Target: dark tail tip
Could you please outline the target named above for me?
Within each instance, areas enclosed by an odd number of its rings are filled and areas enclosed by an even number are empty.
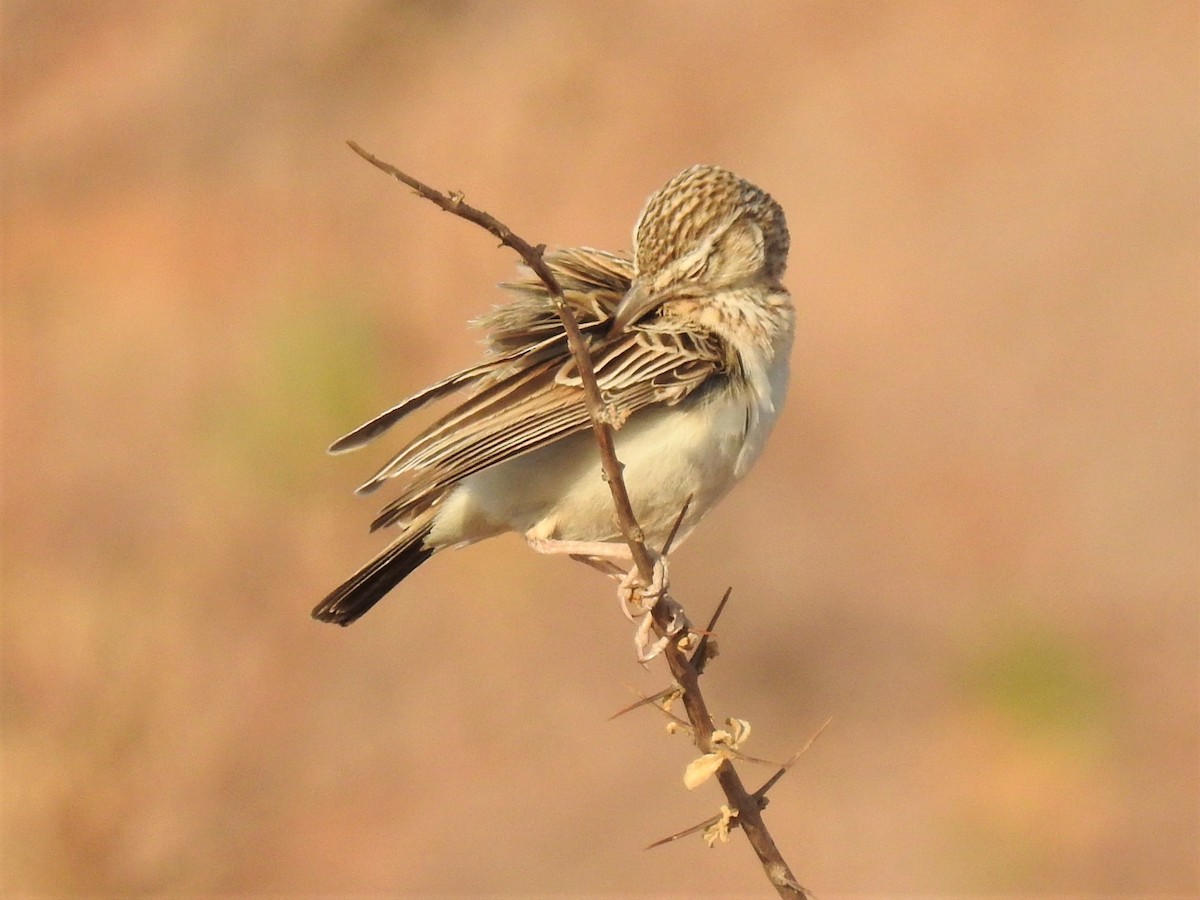
[[[427,528],[415,534],[404,535],[327,596],[312,612],[313,619],[325,622],[346,626],[361,617],[408,575],[434,554],[435,549],[425,546],[424,539],[428,533]]]

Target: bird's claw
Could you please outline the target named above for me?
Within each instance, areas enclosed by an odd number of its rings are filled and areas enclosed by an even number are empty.
[[[630,621],[637,624],[634,637],[635,650],[638,662],[643,664],[661,654],[671,640],[689,625],[682,608],[668,593],[668,568],[665,556],[653,553],[653,568],[650,583],[645,584],[638,569],[633,568],[623,577],[618,587],[618,597],[621,610]],[[655,638],[656,622],[659,634]]]
[[[646,585],[639,570],[635,567],[623,576],[618,587],[618,598],[622,611],[630,621],[636,621],[646,613],[651,610],[667,595],[668,585],[668,571],[666,558],[652,551],[653,566],[650,583]]]
[[[647,609],[637,627],[634,640],[638,662],[644,664],[658,656],[677,635],[688,630],[690,625],[681,605],[668,595],[661,598],[658,605],[659,615],[658,623],[661,634],[651,642],[656,623],[654,607]]]

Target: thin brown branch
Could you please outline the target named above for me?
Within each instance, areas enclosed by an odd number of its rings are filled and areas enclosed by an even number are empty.
[[[698,676],[703,673],[708,662],[716,652],[709,649],[713,646],[711,641],[715,627],[731,596],[732,586],[726,590],[700,638],[699,643],[689,659],[695,668]],[[643,697],[636,702],[621,709],[609,717],[610,721],[644,706],[662,701],[679,689],[674,685],[652,695]]]
[[[759,859],[768,878],[781,897],[808,898],[808,894],[795,879],[761,816],[761,800],[747,791],[733,764],[727,758],[716,772],[716,777],[730,805],[737,813],[736,819]],[[665,653],[670,670],[683,691],[682,698],[688,718],[695,730],[696,743],[702,753],[712,752],[713,723],[699,686],[699,674],[689,658],[679,647],[680,636],[676,636],[668,643]]]
[[[561,318],[573,358],[580,374],[606,480],[613,496],[618,522],[643,582],[651,583],[654,563],[645,545],[643,532],[637,523],[622,475],[622,466],[615,453],[612,423],[595,375],[587,344],[566,302],[563,291],[543,257],[545,246],[528,243],[491,215],[464,202],[462,193],[443,194],[371,154],[352,141],[347,142],[351,149],[367,161],[403,183],[440,208],[484,228],[517,253],[544,284]],[[747,792],[732,764],[726,759],[715,774],[736,816],[734,820],[746,834],[767,875],[782,898],[808,898],[807,892],[798,885],[761,818],[761,799]],[[706,650],[697,653],[695,665],[679,644],[691,634],[687,629],[673,629],[666,603],[659,603],[653,611],[655,626],[660,635],[674,632],[664,651],[671,671],[683,693],[683,703],[701,753],[712,752],[713,724],[699,687],[698,676],[708,655]]]

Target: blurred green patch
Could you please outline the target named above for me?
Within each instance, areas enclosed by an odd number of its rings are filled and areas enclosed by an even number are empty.
[[[218,458],[224,459],[261,490],[265,485],[290,492],[319,474],[319,467],[329,466],[324,448],[363,418],[365,410],[374,409],[373,397],[379,391],[382,350],[379,325],[362,312],[368,305],[348,298],[336,302],[301,300],[284,304],[262,322],[253,345],[258,349],[251,358],[242,360],[226,391],[220,391],[208,425]]]
[[[966,664],[961,683],[969,700],[1001,714],[1029,736],[1058,737],[1072,735],[1093,737],[1107,725],[1112,699],[1109,680],[1086,647],[1077,641],[1046,628],[1025,626],[1006,630]]]

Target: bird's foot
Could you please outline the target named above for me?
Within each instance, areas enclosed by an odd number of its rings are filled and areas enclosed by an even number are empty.
[[[559,540],[542,538],[526,533],[525,538],[527,543],[535,552],[545,555],[565,555],[591,566],[610,576],[624,575],[632,558],[630,549],[626,543]]]
[[[660,654],[676,636],[690,628],[690,624],[680,604],[665,593],[656,605],[645,610],[635,632],[634,641],[637,660],[643,665]],[[657,638],[651,639],[655,632],[656,620],[655,609],[658,613],[659,634]]]
[[[633,567],[622,575],[618,589],[618,598],[623,612],[630,621],[634,621],[648,611],[668,594],[668,577],[667,558],[653,551],[649,551],[653,562],[653,568],[649,584],[645,584],[639,568]]]

